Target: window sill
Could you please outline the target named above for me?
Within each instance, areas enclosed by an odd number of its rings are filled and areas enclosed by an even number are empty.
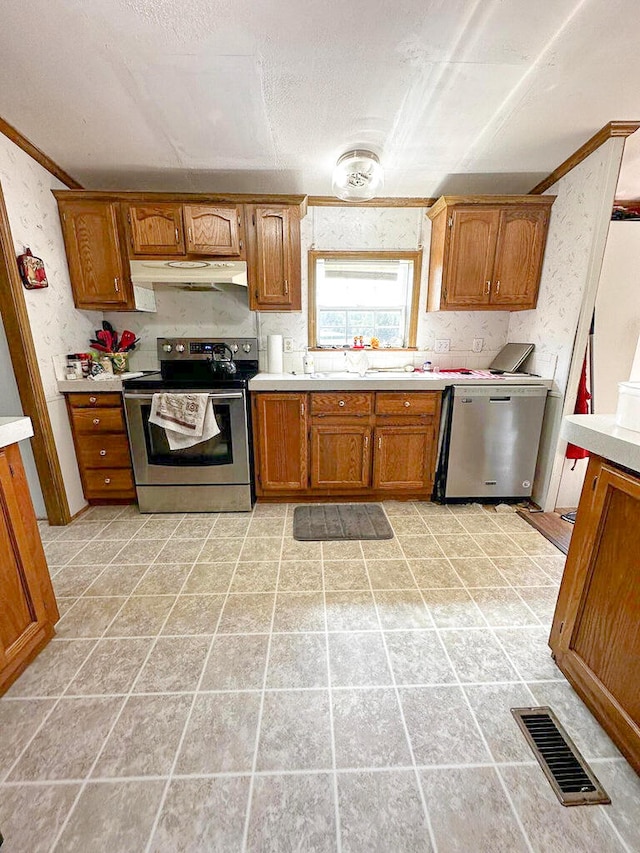
[[[413,352],[418,351],[418,347],[404,347],[400,348],[380,347],[372,348],[371,346],[367,346],[355,348],[351,346],[335,347],[330,346],[324,347],[319,347],[309,346],[308,349],[311,352],[338,353],[343,352],[358,352],[362,351],[375,353],[394,352]]]

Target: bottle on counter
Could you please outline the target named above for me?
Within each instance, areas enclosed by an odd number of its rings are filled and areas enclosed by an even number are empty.
[[[308,347],[303,360],[303,372],[306,374],[310,374],[314,373],[314,361],[312,353],[309,351]]]
[[[432,372],[433,368],[431,361],[428,361],[428,360],[423,363],[422,368],[423,372]]]

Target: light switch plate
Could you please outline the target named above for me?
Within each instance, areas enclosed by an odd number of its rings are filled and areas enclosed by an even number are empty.
[[[292,353],[294,349],[293,344],[293,339],[289,337],[285,337],[283,340],[283,353]]]
[[[478,353],[482,352],[483,344],[483,338],[474,338],[473,341],[472,349],[474,353]]]
[[[436,339],[435,342],[435,350],[434,348],[435,353],[445,353],[449,352],[450,346],[450,339]]]

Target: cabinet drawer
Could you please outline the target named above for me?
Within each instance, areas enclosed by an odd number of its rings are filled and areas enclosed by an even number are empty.
[[[86,489],[85,495],[87,498],[106,497],[110,495],[121,496],[121,493],[135,494],[135,490],[133,478],[133,474],[131,469],[105,469],[100,470],[96,469],[86,470],[84,474]]]
[[[97,393],[69,393],[68,396],[69,405],[73,408],[104,407],[119,407],[123,403],[120,393],[95,392]]]
[[[105,434],[104,436],[90,435],[84,438],[79,449],[79,460],[83,468],[131,468],[131,462],[128,442],[126,436],[114,434]]]
[[[125,428],[122,408],[87,408],[80,410],[72,410],[71,414],[76,432],[80,434],[110,432],[116,432],[125,433]]]
[[[433,392],[411,393],[391,392],[389,393],[376,393],[376,414],[387,415],[436,415],[440,394]]]
[[[372,414],[373,408],[373,394],[367,393],[311,393],[311,415],[351,415],[355,414],[364,415]]]

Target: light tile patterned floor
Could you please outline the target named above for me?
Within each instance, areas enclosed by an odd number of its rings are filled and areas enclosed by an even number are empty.
[[[0,824],[7,853],[46,851],[179,851],[350,851],[543,851],[640,851],[640,781],[555,667],[546,642],[565,557],[514,514],[499,514],[476,505],[445,508],[429,504],[389,503],[384,506],[397,536],[385,542],[302,543],[292,540],[292,506],[260,505],[248,515],[139,515],[135,508],[94,508],[67,529],[41,527],[62,613],[57,636],[0,702]],[[558,804],[509,714],[510,706],[550,703],[612,794],[613,806],[566,809]]]

